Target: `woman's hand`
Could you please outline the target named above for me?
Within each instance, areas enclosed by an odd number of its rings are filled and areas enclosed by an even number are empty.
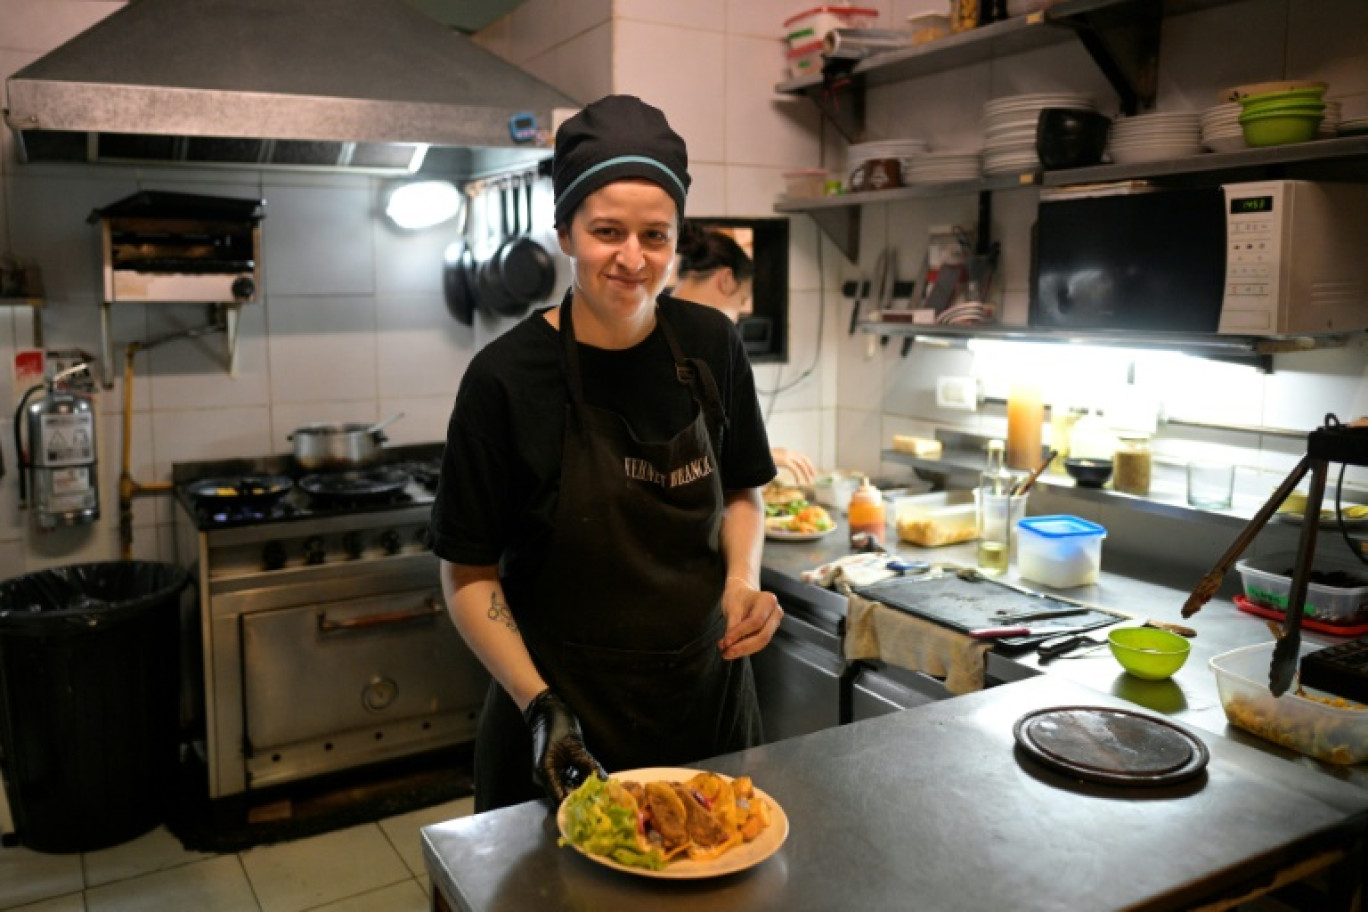
[[[727,629],[719,644],[724,659],[731,660],[756,653],[767,645],[777,629],[784,613],[773,593],[758,590],[748,582],[737,577],[729,577],[726,582],[721,606],[727,619]]]
[[[807,456],[800,452],[780,447],[771,448],[772,459],[777,469],[781,472],[786,471],[793,477],[795,486],[802,487],[811,486],[814,482],[817,474],[815,468]]]

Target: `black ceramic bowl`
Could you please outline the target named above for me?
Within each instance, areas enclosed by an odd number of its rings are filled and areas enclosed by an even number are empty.
[[[1044,108],[1039,112],[1036,139],[1036,151],[1043,167],[1048,170],[1082,167],[1099,163],[1106,148],[1108,133],[1111,122],[1110,118],[1092,110],[1063,108]]]
[[[1065,468],[1069,475],[1074,478],[1079,487],[1096,488],[1101,488],[1111,476],[1113,469],[1112,461],[1098,459],[1070,458],[1065,460]]]

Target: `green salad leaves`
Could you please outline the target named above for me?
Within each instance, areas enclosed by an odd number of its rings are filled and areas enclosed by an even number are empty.
[[[640,817],[635,799],[616,782],[593,776],[567,797],[563,807],[565,835],[558,841],[561,846],[570,843],[588,853],[607,857],[622,865],[657,870],[664,868],[666,861],[660,850],[650,845],[641,830]]]

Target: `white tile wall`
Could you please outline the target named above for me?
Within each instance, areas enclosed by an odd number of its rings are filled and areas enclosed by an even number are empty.
[[[664,111],[673,128],[686,138],[691,162],[726,162],[726,73],[725,38],[717,32],[679,28],[638,21],[618,19],[614,24],[613,92],[636,95]],[[669,53],[669,60],[663,63],[662,56]]]
[[[98,350],[98,279],[89,211],[143,187],[185,188],[266,198],[264,300],[244,312],[240,375],[232,379],[220,368],[217,338],[168,344],[139,358],[134,397],[134,472],[143,480],[166,478],[175,461],[288,452],[290,430],[312,421],[370,420],[405,411],[388,435],[397,443],[442,439],[458,379],[472,353],[513,323],[480,315],[471,329],[448,317],[440,290],[440,258],[455,229],[400,236],[376,218],[386,182],[361,176],[64,166],[20,166],[0,161],[0,240],[41,261],[52,299],[43,321],[51,344]],[[612,91],[637,93],[661,106],[689,141],[696,179],[691,214],[768,215],[786,169],[821,164],[842,171],[845,143],[804,100],[775,95],[773,85],[783,79],[782,20],[804,8],[788,0],[713,0],[689,5],[653,0],[529,0],[478,36],[481,43],[585,102]],[[790,383],[822,352],[811,375],[767,405],[774,443],[806,450],[826,466],[874,469],[890,433],[929,433],[939,426],[994,427],[1002,412],[948,413],[933,406],[935,376],[974,370],[971,353],[917,345],[905,359],[896,340],[885,347],[846,332],[851,303],[838,295],[841,281],[871,269],[880,248],[897,245],[902,278],[916,273],[930,224],[974,220],[976,199],[955,197],[864,209],[861,264],[850,264],[805,215],[792,217],[790,363],[756,371],[763,389]],[[1368,70],[1361,41],[1368,9],[1360,0],[1249,0],[1165,21],[1159,81],[1159,106],[1202,106],[1222,86],[1255,79],[1315,75],[1332,81],[1332,94],[1368,106]],[[1213,362],[1188,363],[1169,375],[1139,375],[1188,419],[1309,429],[1328,410],[1344,416],[1368,415],[1367,350],[1358,344],[1342,351],[1278,356],[1272,376]],[[1068,44],[876,89],[867,100],[870,138],[921,134],[939,148],[978,142],[982,102],[1002,94],[1078,85],[1110,102],[1110,90],[1080,47]],[[9,572],[117,554],[117,508],[112,482],[118,459],[121,379],[99,396],[105,515],[97,527],[36,536],[17,513],[11,477],[0,483],[0,567]],[[0,0],[0,70],[9,73],[122,4],[97,0]],[[994,196],[994,235],[1003,241],[1001,277],[1009,319],[1024,320],[1034,196],[1028,189]],[[1173,429],[1166,447],[1236,447],[1250,466],[1281,475],[1301,451],[1298,439]],[[197,320],[195,308],[116,308],[113,335],[118,345]],[[170,505],[152,495],[135,503],[135,552],[169,557]],[[0,353],[8,366],[27,332],[27,316],[0,309]],[[920,8],[918,0],[874,0],[887,27]],[[0,371],[0,399],[13,403],[7,367]],[[0,434],[0,449],[13,467],[12,445]]]

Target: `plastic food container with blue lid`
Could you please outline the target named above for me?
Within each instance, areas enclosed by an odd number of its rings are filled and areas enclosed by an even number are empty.
[[[1100,573],[1102,542],[1106,535],[1105,527],[1078,517],[1067,515],[1049,515],[1023,518],[1018,525],[1018,572],[1022,578],[1056,588],[1068,588],[1095,583]]]

